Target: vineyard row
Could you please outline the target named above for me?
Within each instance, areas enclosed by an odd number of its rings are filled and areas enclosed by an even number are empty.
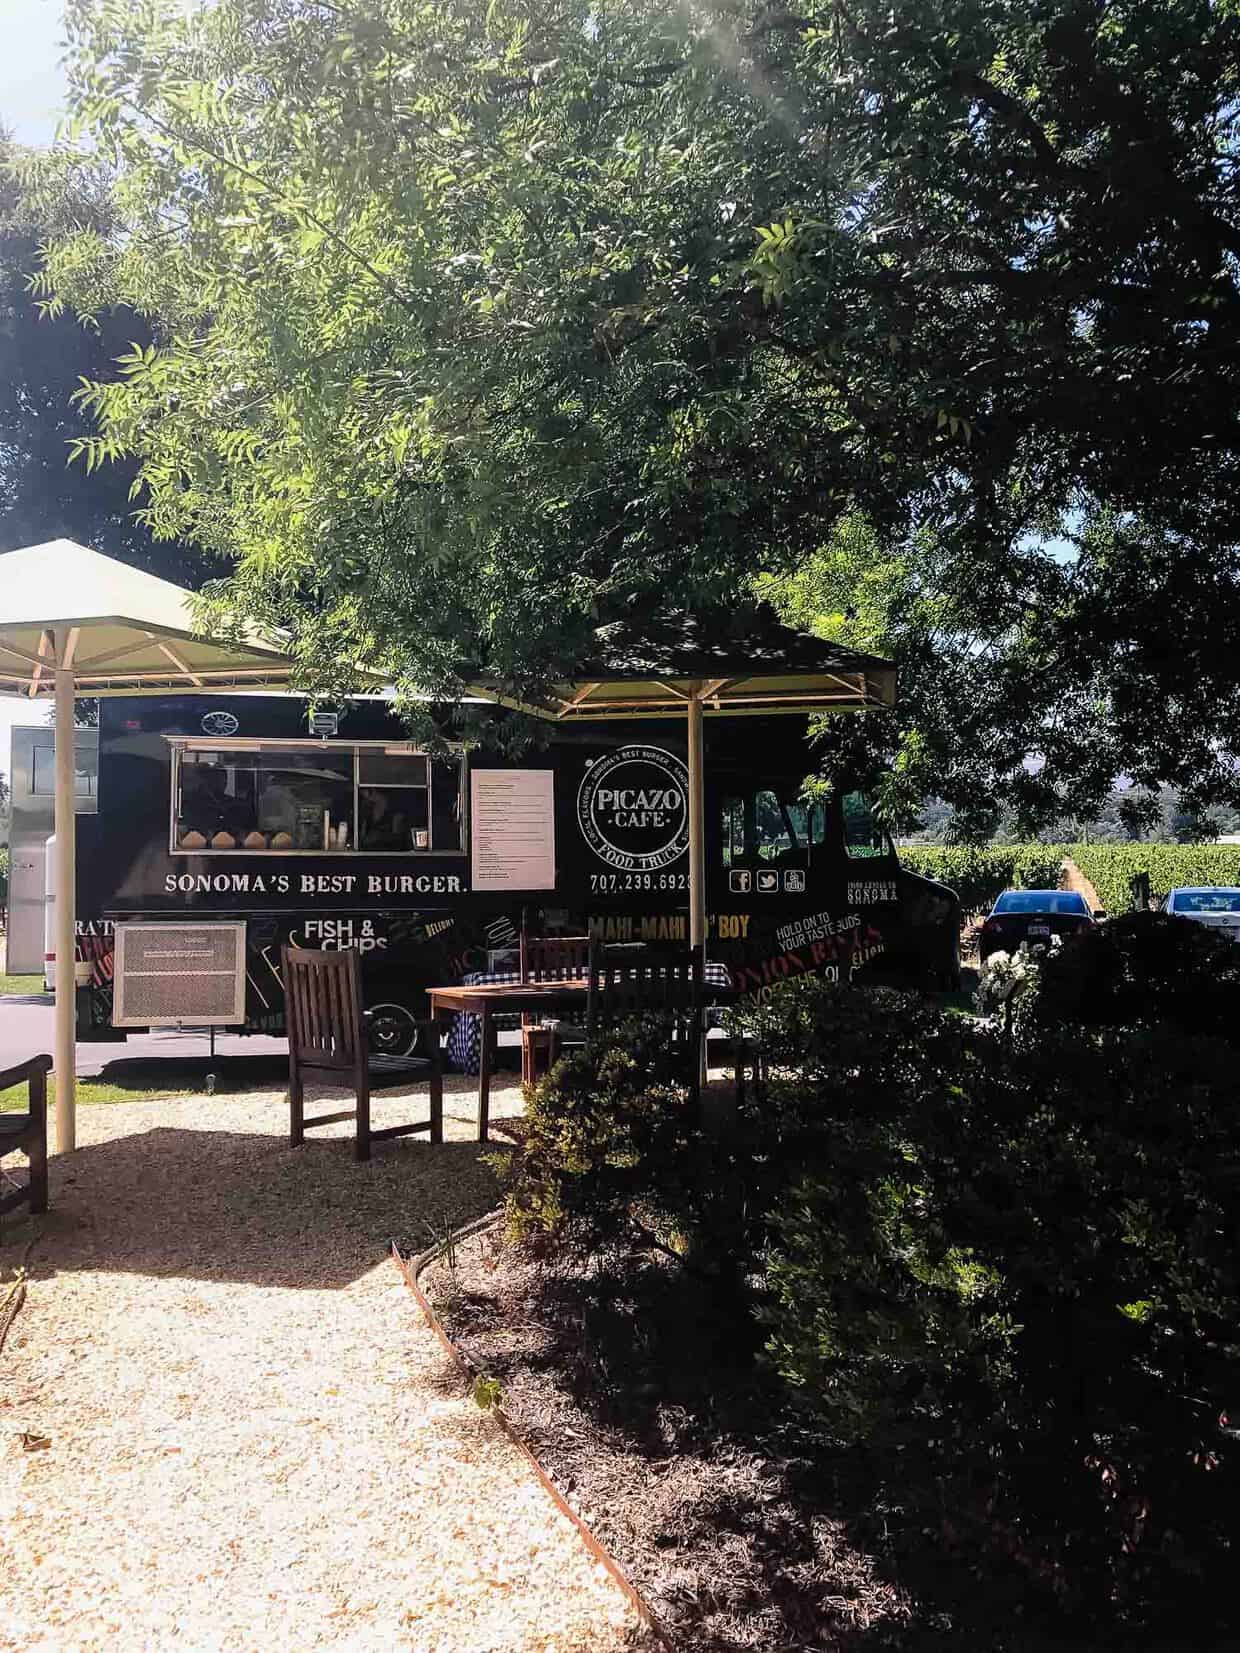
[[[1121,913],[1129,908],[1129,880],[1138,873],[1148,873],[1153,895],[1162,897],[1171,888],[1186,885],[1240,885],[1240,844],[1032,844],[975,848],[956,846],[910,846],[900,850],[900,859],[909,870],[948,885],[959,895],[964,912],[985,911],[1001,891],[1008,888],[1052,888],[1060,885],[1063,863],[1069,856],[1095,889],[1106,912]]]

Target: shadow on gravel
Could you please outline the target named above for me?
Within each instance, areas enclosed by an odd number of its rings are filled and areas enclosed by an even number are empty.
[[[208,1075],[213,1075],[213,1093],[217,1095],[245,1094],[268,1088],[285,1093],[288,1081],[288,1055],[217,1055],[213,1058],[205,1053],[181,1056],[119,1056],[105,1063],[91,1082],[103,1085],[113,1085],[155,1095],[182,1092],[207,1094]]]
[[[92,1270],[311,1289],[341,1289],[386,1260],[393,1237],[417,1236],[421,1245],[489,1210],[496,1200],[495,1176],[483,1161],[488,1146],[461,1140],[433,1146],[414,1137],[376,1145],[372,1160],[361,1165],[353,1157],[351,1140],[326,1136],[292,1149],[282,1135],[159,1126],[85,1147],[51,1160],[51,1210],[22,1233],[37,1233],[31,1273]],[[425,1094],[409,1097],[407,1118],[425,1117]],[[201,1107],[208,1114],[213,1100],[204,1096]]]

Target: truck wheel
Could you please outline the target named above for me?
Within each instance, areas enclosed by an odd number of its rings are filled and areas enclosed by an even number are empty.
[[[406,1006],[394,1003],[384,1003],[371,1007],[368,1019],[368,1040],[371,1051],[376,1054],[402,1057],[416,1054],[424,1033],[411,1010]]]

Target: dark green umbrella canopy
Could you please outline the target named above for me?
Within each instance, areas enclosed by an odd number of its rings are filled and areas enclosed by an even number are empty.
[[[501,702],[559,721],[647,718],[683,712],[691,699],[699,698],[704,716],[787,713],[891,707],[896,698],[896,669],[890,661],[862,654],[784,627],[768,605],[665,612],[646,619],[614,621],[597,629],[592,645],[567,677],[554,678],[543,691],[511,690],[480,680],[477,688]]]

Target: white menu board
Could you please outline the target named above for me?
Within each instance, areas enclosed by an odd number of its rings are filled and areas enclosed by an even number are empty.
[[[477,892],[554,889],[555,877],[554,772],[549,769],[473,769],[471,775],[472,889]]]

